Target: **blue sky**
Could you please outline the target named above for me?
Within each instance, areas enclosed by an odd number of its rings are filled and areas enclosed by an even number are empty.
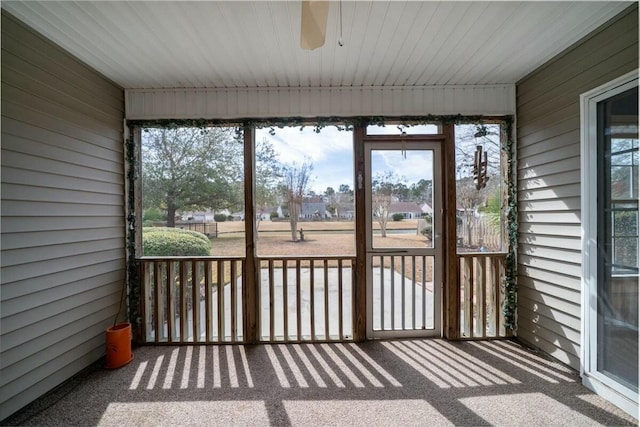
[[[275,129],[276,135],[269,135],[269,129],[258,129],[256,133],[256,141],[266,139],[272,144],[277,153],[281,162],[289,164],[296,162],[300,165],[306,158],[312,161],[314,166],[312,182],[310,188],[317,193],[323,193],[329,185],[337,191],[341,184],[348,184],[353,190],[354,186],[353,155],[353,145],[352,132],[338,131],[334,126],[329,126],[322,129],[321,133],[315,133],[312,127],[306,127],[301,131],[299,127]],[[403,158],[398,151],[375,153],[372,160],[372,171],[393,171],[397,176],[406,178],[405,184],[409,185],[422,179],[432,179],[431,159],[426,159],[423,152],[407,152],[407,157]],[[376,134],[398,134],[399,130],[394,124],[383,128],[377,128]],[[433,129],[427,129],[418,126],[407,129],[407,133],[433,133]]]

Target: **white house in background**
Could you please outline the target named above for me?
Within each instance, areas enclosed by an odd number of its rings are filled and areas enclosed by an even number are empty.
[[[284,218],[284,216],[281,205],[276,207],[271,207],[257,210],[256,214],[256,218],[257,220],[266,221],[271,221],[271,213],[276,212],[278,218]]]
[[[214,211],[185,211],[180,213],[180,221],[206,222],[210,222],[214,221]]]
[[[211,222],[215,221],[215,215],[224,215],[227,217],[232,215],[228,208],[223,210],[213,211],[185,211],[180,213],[180,220],[184,221],[201,222]]]
[[[424,212],[422,206],[415,202],[392,202],[389,207],[389,213],[388,215],[390,218],[397,214],[402,214],[405,219],[412,219],[421,218]]]

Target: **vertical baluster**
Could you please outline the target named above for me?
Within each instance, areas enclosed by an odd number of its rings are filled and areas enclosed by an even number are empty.
[[[210,260],[206,260],[204,266],[205,270],[204,271],[205,300],[205,320],[206,324],[205,329],[205,342],[208,342],[212,341],[212,306],[211,308],[212,300],[212,280],[211,273],[212,264]]]
[[[470,330],[471,328],[471,306],[470,283],[471,279],[470,274],[471,274],[470,270],[472,267],[469,256],[464,256],[459,258],[462,272],[460,276],[462,280],[461,287],[463,290],[464,301],[463,299],[463,319],[461,323],[463,336],[469,338],[471,334]]]
[[[380,326],[380,331],[385,329],[384,313],[385,309],[385,305],[384,290],[385,286],[384,273],[384,256],[379,256],[380,268]],[[372,258],[372,265],[373,263],[373,256]],[[373,270],[373,264],[372,267]]]
[[[390,272],[391,284],[390,282],[391,288],[391,293],[390,297],[391,299],[390,304],[391,330],[395,330],[395,271],[395,257],[391,255],[390,260],[390,265],[391,267]]]
[[[246,275],[243,273],[246,272],[246,260],[242,259],[238,261],[239,267],[240,280],[235,280],[234,285],[238,287],[239,293],[239,298],[238,311],[237,316],[239,335],[238,339],[243,342],[247,339],[244,334],[244,311],[246,306],[245,303],[245,299],[243,296],[244,289],[246,289]],[[258,320],[259,318],[259,313],[255,313]],[[259,299],[257,305],[259,308]],[[258,322],[259,325],[259,319]]]
[[[288,314],[289,316],[288,301],[288,261],[285,259],[282,260],[283,294],[283,318],[284,340],[289,342]]]
[[[217,265],[217,279],[218,317],[218,342],[222,342],[225,340],[224,329],[225,320],[224,297],[224,265],[222,260],[218,260]]]
[[[145,289],[150,289],[149,283],[153,283],[153,294],[150,295],[145,291],[144,301],[146,301],[151,297],[153,298],[153,312],[149,314],[153,315],[153,321],[145,324],[145,329],[147,324],[153,327],[153,342],[160,342],[160,328],[162,324],[160,321],[160,294],[161,282],[158,263],[154,261],[149,262],[145,262],[143,267],[144,275],[142,281],[145,285]],[[149,331],[144,330],[145,338],[148,342],[151,337]]]
[[[231,313],[231,340],[235,343],[237,340],[237,260],[230,260],[230,287],[231,305],[230,309]]]
[[[191,261],[191,267],[192,303],[192,331],[193,337],[192,341],[195,343],[199,341],[200,331],[199,319],[200,297],[199,269],[198,268],[200,261]]]
[[[412,329],[416,330],[416,301],[415,297],[416,281],[416,269],[415,256],[411,256],[412,268],[412,324]]]
[[[147,301],[149,297],[152,278],[152,269],[148,263],[144,263],[141,269],[142,280],[142,284],[140,292],[140,316],[142,320],[142,336],[145,342],[150,341],[148,328],[149,328],[147,317]]]
[[[157,344],[160,340],[160,331],[163,329],[162,324],[162,320],[160,317],[160,301],[161,279],[160,264],[157,260],[153,262],[154,274],[154,307],[153,314],[155,322],[155,333],[154,340]]]
[[[271,258],[268,262],[268,271],[269,293],[269,333],[270,341],[274,341],[275,337],[274,330],[274,278],[273,261]]]
[[[491,297],[490,302],[492,306],[493,320],[492,318],[493,328],[493,336],[498,338],[499,334],[499,328],[501,307],[499,305],[499,298],[500,276],[499,267],[500,259],[497,257],[492,257],[492,270],[491,293]]]
[[[426,321],[426,272],[427,268],[426,261],[426,256],[423,255],[422,258],[422,311],[422,328],[426,329],[427,326]],[[435,283],[433,291],[435,294]]]
[[[495,309],[494,303],[495,299],[495,285],[496,281],[495,262],[495,256],[487,257],[486,266],[487,281],[485,283],[486,287],[485,292],[485,302],[486,308],[485,315],[487,320],[486,331],[486,337],[495,337]]]
[[[339,258],[338,263],[338,313],[339,317],[338,319],[339,339],[341,342],[344,338],[344,334],[343,329],[344,324],[343,317],[343,260]]]
[[[402,330],[406,329],[405,319],[406,321],[406,283],[405,258],[404,254],[401,258],[401,299],[402,297],[401,306],[401,320],[402,320],[401,324]]]
[[[460,306],[460,308],[457,313],[459,326],[459,333],[461,337],[465,337],[465,317],[466,297],[464,284],[465,280],[464,258],[460,255],[456,255],[457,265],[457,271],[458,279],[457,288],[458,294],[457,301]]]
[[[299,341],[302,340],[302,330],[301,309],[301,305],[302,301],[301,296],[301,264],[298,258],[295,263],[296,273],[296,306],[297,338]]]
[[[329,292],[328,285],[329,287],[328,274],[328,259],[324,259],[324,312],[325,334],[325,339],[328,340],[330,339],[329,328]]]
[[[311,339],[313,342],[316,338],[315,331],[315,288],[314,284],[315,280],[314,261],[313,259],[310,259],[310,319],[310,323]]]
[[[175,286],[175,266],[173,261],[166,261],[167,283],[166,281],[167,293],[166,297],[167,311],[167,342],[173,342],[174,340],[176,331],[175,324],[175,300],[174,296]]]
[[[187,336],[188,317],[187,304],[187,261],[179,261],[180,279],[179,277],[180,289],[180,333],[180,337],[179,342],[183,343],[186,342]]]
[[[475,305],[474,301],[475,297],[474,288],[475,284],[474,269],[475,258],[472,257],[467,258],[468,264],[468,276],[469,278],[467,283],[468,295],[468,304],[469,310],[468,314],[469,330],[469,337],[474,337],[474,323],[473,321],[475,309]]]
[[[282,261],[282,326],[284,338],[285,341],[289,341],[289,279],[287,276],[287,266],[288,262],[285,258]]]
[[[351,326],[351,337],[353,340],[355,334],[356,326],[356,300],[355,296],[356,288],[356,277],[355,273],[356,265],[356,260],[352,258],[351,263],[351,285],[350,283],[351,289],[350,293],[351,295],[351,311],[352,315],[350,320]]]
[[[480,293],[477,296],[478,313],[479,319],[478,326],[480,330],[478,332],[481,337],[486,337],[486,299],[487,273],[487,262],[489,258],[484,256],[479,258],[477,280]]]

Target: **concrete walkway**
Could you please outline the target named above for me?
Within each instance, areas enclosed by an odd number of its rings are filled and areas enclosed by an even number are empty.
[[[433,284],[429,282],[424,285],[419,282],[415,283],[386,267],[382,272],[377,267],[373,273],[373,330],[430,329],[434,327],[434,305]],[[273,304],[269,304],[269,269],[261,269],[260,300],[260,314],[261,336],[270,337],[270,310],[274,309],[274,337],[284,337],[284,285],[282,268],[273,268]],[[326,312],[329,320],[329,338],[336,340],[339,336],[339,268],[327,268],[327,282],[328,303]],[[314,288],[313,286],[315,335],[319,339],[326,339],[325,306],[325,280],[323,268],[313,268]],[[311,268],[300,268],[300,303],[301,335],[307,338],[311,336]],[[343,337],[353,337],[352,312],[353,308],[352,291],[352,269],[345,266],[342,270],[342,305]],[[287,308],[288,334],[291,339],[297,339],[297,333],[296,269],[290,267],[287,271]],[[225,313],[224,333],[226,337],[231,337],[231,287],[227,284],[224,289]],[[242,324],[241,277],[236,284],[237,306],[237,329],[240,337],[242,333]],[[200,303],[200,337],[204,340],[206,316],[205,303],[203,299]],[[189,309],[187,331],[192,337],[192,313]],[[212,329],[217,336],[218,324],[218,316],[214,315],[212,321]],[[213,292],[213,304],[217,310],[217,293]]]

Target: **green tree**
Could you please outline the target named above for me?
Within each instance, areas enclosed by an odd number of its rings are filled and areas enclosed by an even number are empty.
[[[342,194],[347,194],[351,196],[353,196],[353,191],[348,184],[341,184],[339,187],[339,188],[338,192]]]
[[[432,180],[421,179],[416,183],[411,184],[410,188],[410,192],[412,200],[420,203],[429,202],[430,206],[432,203],[432,197],[433,189]]]
[[[167,212],[167,225],[174,228],[176,212],[181,209],[213,209],[217,210],[235,207],[241,203],[240,197],[243,179],[243,147],[242,140],[236,136],[234,129],[213,127],[204,129],[194,128],[146,128],[142,134],[142,163],[143,203],[145,208],[159,207]]]
[[[256,159],[255,182],[255,203],[257,212],[261,214],[268,213],[272,213],[270,208],[280,204],[280,197],[279,186],[283,171],[276,152],[268,139],[264,138],[263,140],[256,143]],[[258,219],[256,227],[259,227],[260,222]]]

